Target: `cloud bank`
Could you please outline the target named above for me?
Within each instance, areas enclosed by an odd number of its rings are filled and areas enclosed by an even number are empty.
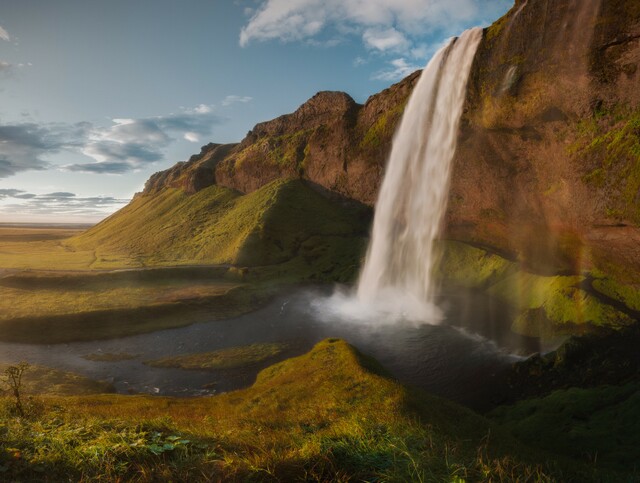
[[[179,137],[192,142],[199,142],[201,137],[210,135],[214,126],[224,121],[214,111],[213,106],[201,105],[191,109],[183,109],[176,114],[136,119],[113,119],[110,126],[102,127],[87,122],[72,124],[51,123],[47,124],[28,123],[8,124],[0,125],[0,179],[28,170],[41,170],[53,168],[52,164],[46,159],[47,155],[66,151],[85,154],[92,161],[62,166],[66,170],[79,172],[120,174],[141,168],[145,165],[162,160],[166,148]]]

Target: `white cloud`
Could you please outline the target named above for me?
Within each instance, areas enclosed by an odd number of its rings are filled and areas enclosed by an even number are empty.
[[[246,46],[255,41],[279,40],[285,42],[307,40],[320,35],[337,33],[341,35],[361,35],[367,47],[385,52],[398,52],[402,50],[409,56],[411,48],[419,48],[415,45],[417,37],[435,33],[447,36],[459,34],[464,27],[479,23],[486,19],[496,18],[512,4],[512,0],[295,0],[262,0],[258,7],[251,11],[249,20],[240,33],[240,46]]]
[[[210,105],[200,104],[191,111],[198,114],[207,114],[212,112],[214,107]]]
[[[404,58],[398,58],[389,62],[390,66],[389,68],[379,71],[372,76],[372,79],[393,82],[401,79],[421,68],[422,66],[411,64]]]
[[[235,103],[246,103],[250,102],[253,98],[249,96],[248,96],[229,95],[225,97],[221,103],[223,106],[227,106],[231,105]]]
[[[0,27],[0,39],[6,41],[10,41],[11,39],[10,35],[9,34],[6,29],[4,29],[1,25]]]
[[[403,51],[409,47],[410,43],[405,36],[394,28],[385,29],[371,28],[364,31],[363,36],[363,41],[368,48],[376,49],[383,52],[390,51]]]
[[[195,133],[191,132],[188,132],[184,134],[184,139],[190,142],[196,143],[200,141],[200,137]]]

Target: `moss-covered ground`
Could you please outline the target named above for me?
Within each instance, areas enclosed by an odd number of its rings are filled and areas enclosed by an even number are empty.
[[[420,482],[505,481],[622,481],[637,476],[630,467],[601,470],[597,464],[586,465],[554,453],[531,449],[488,420],[456,404],[402,387],[386,377],[380,366],[340,340],[323,341],[308,354],[263,370],[252,388],[207,398],[175,399],[133,396],[46,397],[41,411],[26,418],[15,417],[10,410],[11,400],[5,399],[5,410],[0,416],[0,469],[4,479],[26,481],[218,481],[412,481]]]
[[[640,476],[640,384],[634,383],[623,386],[603,386],[589,389],[573,388],[557,391],[543,398],[526,400],[512,406],[497,408],[489,416],[511,432],[513,436],[530,445],[570,456],[602,467],[623,468],[635,474],[633,481]]]
[[[552,339],[560,336],[586,332],[602,327],[620,329],[632,325],[636,319],[637,301],[640,292],[634,287],[621,284],[599,272],[570,275],[545,275],[529,271],[516,261],[508,259],[487,249],[453,241],[442,243],[443,254],[440,275],[445,282],[482,290],[502,300],[514,313],[513,331],[522,335]]]
[[[289,348],[288,344],[280,342],[272,343],[258,343],[245,346],[233,347],[205,353],[187,354],[178,356],[146,361],[145,364],[155,367],[163,367],[204,370],[209,369],[227,369],[244,367],[256,364],[273,358],[281,354]]]

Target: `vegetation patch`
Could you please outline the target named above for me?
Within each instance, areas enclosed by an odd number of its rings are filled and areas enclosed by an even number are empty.
[[[443,243],[443,253],[440,275],[446,282],[469,288],[479,288],[502,300],[514,309],[515,315],[512,330],[523,335],[545,339],[553,339],[560,335],[566,335],[577,332],[590,330],[594,327],[604,327],[620,329],[633,323],[633,318],[613,302],[631,300],[636,292],[630,287],[616,291],[611,289],[610,282],[605,277],[597,278],[593,288],[599,289],[596,281],[607,286],[611,290],[601,290],[612,299],[599,298],[598,292],[587,290],[585,284],[587,275],[564,276],[560,275],[549,276],[532,273],[522,268],[518,263],[506,259],[500,255],[481,248],[458,242],[450,242]]]
[[[640,475],[640,468],[637,463],[640,459],[640,384],[635,383],[623,386],[606,386],[588,389],[574,388],[557,391],[544,398],[526,400],[512,406],[495,409],[489,416],[511,432],[516,437],[527,444],[553,452],[568,454],[572,457],[593,464],[614,468],[628,468],[637,479]]]
[[[381,374],[379,366],[342,341],[331,339],[318,344],[310,353],[278,364],[262,371],[253,387],[213,397],[180,399],[139,396],[106,396],[47,398],[44,414],[35,420],[0,416],[0,451],[5,479],[14,480],[41,479],[43,474],[55,479],[166,481],[570,481],[614,481],[622,476],[614,471],[601,472],[597,467],[576,464],[560,456],[526,448],[489,421],[453,403],[402,387]]]
[[[124,353],[123,352],[117,353],[111,353],[97,352],[95,353],[88,354],[82,357],[88,361],[103,362],[117,362],[136,359],[138,356],[134,354]]]
[[[359,214],[327,199],[299,180],[277,180],[252,193],[242,196],[235,192],[215,185],[191,195],[178,190],[168,189],[156,195],[139,197],[119,212],[85,233],[66,242],[70,248],[82,250],[99,248],[100,252],[136,258],[148,265],[231,264],[245,266],[260,266],[280,263],[295,257],[303,242],[313,236],[353,236],[367,232]],[[98,260],[92,268],[101,266]]]
[[[22,378],[21,389],[27,396],[32,395],[69,395],[110,393],[115,391],[112,385],[108,383],[93,380],[77,374],[58,370],[38,365],[28,365]],[[0,373],[4,373],[9,368],[15,366],[5,363],[0,363]],[[0,387],[0,394],[2,394],[2,389],[9,391],[7,387]]]
[[[607,206],[604,214],[617,219],[627,218],[640,224],[640,208],[638,208],[638,198],[640,191],[640,110],[631,111],[626,107],[614,107],[609,109],[600,108],[594,112],[593,119],[581,122],[578,126],[578,139],[569,149],[570,153],[578,157],[590,159],[596,164],[583,176],[583,182],[607,192],[614,206]]]
[[[281,354],[289,348],[289,344],[278,342],[273,343],[263,343],[237,347],[233,347],[205,353],[190,354],[158,359],[144,362],[146,364],[155,367],[173,368],[206,370],[207,369],[229,369],[246,367],[260,363],[273,358]]]

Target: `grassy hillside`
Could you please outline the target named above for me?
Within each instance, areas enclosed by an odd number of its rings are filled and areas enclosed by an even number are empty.
[[[0,239],[0,340],[43,343],[115,337],[185,325],[202,320],[232,317],[256,308],[284,286],[307,281],[350,281],[356,274],[365,248],[369,210],[327,199],[301,180],[276,180],[247,196],[215,185],[191,195],[177,189],[166,189],[156,194],[136,197],[129,205],[89,230],[66,240]],[[123,268],[134,269],[111,273],[105,270]]]
[[[7,409],[0,417],[0,469],[8,479],[54,481],[61,478],[88,481],[113,481],[118,479],[138,481],[376,481],[619,481],[620,475],[600,473],[595,469],[527,448],[486,419],[450,402],[409,390],[385,377],[378,365],[342,341],[332,339],[318,344],[309,354],[282,362],[261,372],[254,387],[210,398],[177,399],[131,396],[46,397],[44,412],[26,420],[13,417]]]
[[[139,196],[123,209],[88,231],[67,241],[67,246],[77,250],[96,249],[94,268],[108,265],[111,258],[127,257],[136,259],[145,265],[213,263],[249,266],[278,264],[295,257],[304,242],[315,236],[328,237],[345,237],[366,234],[366,228],[357,216],[337,203],[330,201],[299,180],[277,180],[252,193],[243,196],[234,191],[214,185],[191,195],[176,189],[167,189],[155,195]]]

